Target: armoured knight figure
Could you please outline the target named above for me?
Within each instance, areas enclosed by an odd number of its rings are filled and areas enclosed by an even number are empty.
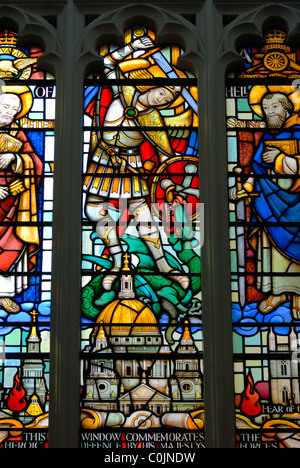
[[[103,131],[95,133],[95,140],[91,160],[84,183],[84,189],[87,193],[85,212],[89,219],[97,224],[96,233],[105,244],[113,260],[113,265],[109,273],[104,278],[102,284],[104,289],[110,290],[122,266],[122,249],[117,229],[108,209],[122,210],[121,202],[126,200],[129,213],[134,217],[139,235],[146,244],[160,272],[167,273],[169,278],[179,283],[185,290],[189,284],[189,279],[178,271],[174,271],[167,261],[163,249],[159,230],[153,219],[147,200],[149,193],[145,177],[145,169],[140,150],[140,146],[147,140],[155,147],[160,163],[165,161],[174,155],[166,133],[163,128],[164,122],[159,110],[170,106],[180,95],[181,88],[173,86],[158,87],[153,85],[149,86],[149,80],[145,86],[123,86],[113,85],[109,89],[113,92],[102,121],[99,120],[100,108],[96,114],[95,125],[101,125]],[[123,60],[137,50],[142,51],[154,47],[150,37],[144,36],[134,40],[123,48],[104,56],[105,75],[110,79],[120,79],[129,77],[126,72],[130,71],[131,62],[136,64],[137,60]],[[154,72],[151,76],[151,68],[144,70],[144,77],[153,78],[157,76]],[[141,60],[143,66],[147,61]],[[155,126],[155,131],[150,129]]]

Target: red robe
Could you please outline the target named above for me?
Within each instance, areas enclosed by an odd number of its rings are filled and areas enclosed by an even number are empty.
[[[34,151],[24,132],[18,130],[9,133],[23,143],[22,147],[18,154],[22,161],[22,170],[17,173],[12,170],[11,165],[5,170],[0,170],[0,186],[11,187],[11,184],[15,182],[21,189],[18,194],[18,189],[12,193],[6,198],[0,201],[0,274],[8,276],[15,266],[26,248],[28,249],[28,271],[32,270],[36,264],[36,253],[39,248],[39,239],[37,211],[38,208],[37,203],[36,188],[39,183],[43,170],[43,163]]]

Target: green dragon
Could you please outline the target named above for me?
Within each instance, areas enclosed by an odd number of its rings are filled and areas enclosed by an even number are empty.
[[[177,257],[167,251],[165,252],[168,262],[174,269],[190,275],[190,284],[188,289],[184,290],[179,284],[164,276],[158,275],[156,266],[146,246],[140,238],[127,236],[122,240],[125,251],[129,254],[134,254],[138,256],[139,262],[134,271],[133,279],[135,292],[138,299],[146,303],[157,317],[161,317],[162,313],[167,313],[170,320],[166,334],[167,341],[172,344],[172,335],[178,326],[179,320],[183,320],[191,315],[200,315],[200,301],[197,296],[201,288],[201,259],[197,251],[198,245],[193,228],[184,224],[180,233],[176,228],[176,236],[171,230],[168,240]],[[120,282],[116,280],[111,291],[105,291],[102,287],[102,280],[112,266],[112,262],[108,259],[91,255],[84,255],[83,260],[96,264],[101,271],[82,289],[82,313],[85,318],[95,320],[103,308],[118,297]],[[183,209],[181,205],[176,208],[177,216],[183,216]],[[93,233],[93,240],[97,239],[97,233]]]

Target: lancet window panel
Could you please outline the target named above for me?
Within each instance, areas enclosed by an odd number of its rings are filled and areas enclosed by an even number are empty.
[[[112,44],[100,46],[99,57],[104,71],[102,75],[89,75],[85,80],[84,113],[82,256],[82,300],[81,443],[83,448],[89,448],[94,436],[114,430],[117,438],[111,447],[126,447],[132,433],[137,435],[145,430],[158,433],[155,447],[161,444],[160,434],[174,438],[174,433],[193,432],[199,446],[204,446],[203,346],[202,333],[200,233],[201,213],[199,191],[197,81],[195,76],[176,65],[183,51],[176,45],[157,47],[155,33],[143,26],[138,25],[126,31],[123,47]],[[150,439],[139,443],[139,447],[149,448],[154,439]],[[92,420],[100,422],[98,426],[89,424]]]
[[[38,61],[45,51],[39,46],[19,40],[18,32],[2,21],[0,35],[0,165],[0,203],[1,209],[0,230],[0,289],[0,408],[1,448],[45,448],[48,444],[50,322],[51,300],[53,181],[54,165],[54,130],[56,83],[53,75],[41,69]]]
[[[266,447],[277,448],[299,448],[299,363],[298,358],[299,306],[299,150],[298,146],[299,132],[299,46],[289,44],[286,29],[274,28],[264,29],[263,42],[260,47],[249,44],[239,51],[245,59],[243,69],[228,75],[226,81],[226,96],[230,232],[231,271],[236,411],[237,447],[242,448]]]

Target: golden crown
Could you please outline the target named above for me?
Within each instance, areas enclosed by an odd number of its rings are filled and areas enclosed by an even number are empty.
[[[18,38],[17,34],[11,31],[5,30],[1,32],[0,33],[0,44],[3,45],[11,45],[13,46],[17,44]]]
[[[287,36],[285,32],[283,31],[274,29],[274,30],[267,31],[265,34],[265,39],[266,43],[274,44],[275,43],[284,44],[285,41]]]

